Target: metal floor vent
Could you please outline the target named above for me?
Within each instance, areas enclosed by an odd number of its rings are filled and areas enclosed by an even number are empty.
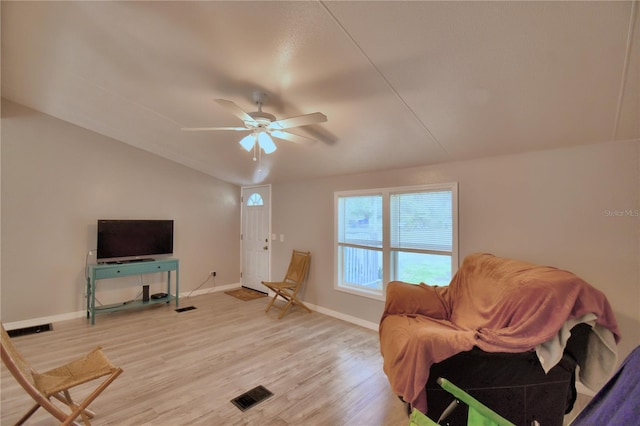
[[[183,312],[192,310],[197,309],[195,306],[186,306],[188,307],[178,308],[174,310],[177,312]]]
[[[264,387],[265,386],[260,385],[241,395],[230,401],[243,412],[263,401],[274,394]]]
[[[45,324],[34,326],[17,329],[7,331],[8,335],[11,337],[21,336],[39,333],[52,330],[52,324],[48,323],[50,324]]]

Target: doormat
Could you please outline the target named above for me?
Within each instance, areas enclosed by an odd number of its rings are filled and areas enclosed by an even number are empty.
[[[243,287],[235,290],[227,291],[224,293],[237,298],[241,300],[246,301],[260,298],[268,296],[266,294],[258,291]]]
[[[265,386],[260,385],[241,395],[231,400],[232,403],[243,412],[270,397],[274,394],[264,387]]]

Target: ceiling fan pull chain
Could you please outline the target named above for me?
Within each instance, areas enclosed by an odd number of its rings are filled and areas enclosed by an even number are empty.
[[[253,147],[253,161],[255,162],[257,160],[256,155],[256,150],[259,150],[257,139],[256,137]]]

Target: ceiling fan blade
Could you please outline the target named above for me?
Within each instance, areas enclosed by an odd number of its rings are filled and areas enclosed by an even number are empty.
[[[234,115],[240,119],[244,122],[248,122],[257,126],[257,122],[248,114],[239,107],[238,105],[231,101],[223,99],[215,99],[215,101],[229,112]]]
[[[288,129],[286,128],[296,127],[319,123],[327,121],[327,117],[323,114],[319,112],[289,118],[275,121],[266,126],[270,129],[277,130]]]
[[[297,143],[306,144],[315,143],[316,140],[306,137],[283,131],[278,130],[274,130],[270,132],[271,136],[281,139]]]
[[[181,130],[186,131],[209,131],[220,130],[239,131],[246,131],[250,130],[244,127],[198,127],[196,128],[181,128]]]

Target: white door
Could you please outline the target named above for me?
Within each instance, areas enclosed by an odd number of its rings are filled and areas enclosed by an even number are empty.
[[[263,292],[268,294],[268,289],[260,283],[269,280],[270,252],[270,216],[271,212],[270,205],[270,186],[242,187],[242,207],[241,211],[242,229],[241,233],[242,267],[242,286]]]

